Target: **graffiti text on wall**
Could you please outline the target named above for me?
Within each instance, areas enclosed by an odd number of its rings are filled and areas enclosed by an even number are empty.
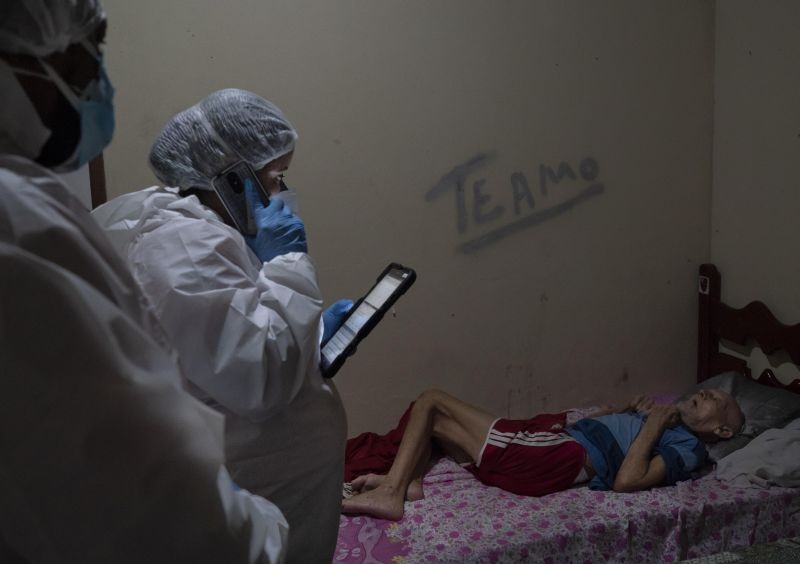
[[[505,205],[495,202],[492,194],[486,190],[486,178],[480,178],[478,173],[496,158],[495,153],[481,153],[458,165],[442,177],[438,183],[426,193],[425,201],[432,201],[451,190],[455,193],[456,225],[459,234],[467,234],[471,225],[482,226],[496,226],[488,232],[459,244],[458,249],[465,253],[473,253],[504,238],[557,217],[578,205],[604,192],[604,184],[598,181],[599,165],[596,159],[586,156],[574,166],[565,160],[554,166],[540,163],[538,174],[538,196],[534,197],[528,177],[523,172],[514,172],[510,175],[508,188],[511,196],[511,205],[508,210]],[[546,205],[550,190],[563,182],[582,185],[582,190],[575,195],[550,206]]]

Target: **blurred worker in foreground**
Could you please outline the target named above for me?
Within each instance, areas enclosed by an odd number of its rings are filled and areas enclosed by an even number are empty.
[[[236,89],[217,91],[169,120],[153,142],[149,161],[157,177],[170,188],[154,187],[117,197],[93,212],[148,297],[171,343],[177,348],[193,394],[226,416],[226,451],[229,470],[236,483],[274,502],[286,516],[291,531],[286,561],[306,564],[332,561],[339,524],[346,424],[343,407],[333,382],[324,380],[319,370],[321,341],[339,326],[349,302],[337,302],[324,314],[315,268],[307,252],[305,227],[283,198],[292,195],[282,181],[294,155],[297,133],[279,109],[254,93]],[[253,235],[241,233],[212,185],[216,177],[236,164],[228,196],[248,205],[255,227]],[[264,188],[263,197],[259,196],[257,184]]]
[[[234,486],[223,464],[223,418],[183,391],[176,356],[127,268],[89,214],[52,171],[72,171],[97,156],[110,141],[114,122],[111,85],[103,69],[102,50],[106,16],[96,0],[5,0],[0,6],[0,398],[0,450],[0,562],[275,562],[283,557],[288,524],[274,505]]]

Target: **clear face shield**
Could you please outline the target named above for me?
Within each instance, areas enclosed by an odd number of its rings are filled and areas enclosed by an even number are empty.
[[[40,61],[50,79],[69,102],[80,117],[81,129],[80,140],[73,155],[58,168],[66,170],[73,170],[83,166],[100,154],[110,143],[113,136],[115,124],[113,103],[114,89],[106,72],[102,55],[96,47],[84,38],[80,43],[98,62],[98,76],[93,80],[79,93],[68,85],[53,68],[44,61]]]
[[[17,78],[16,73],[24,74],[30,71],[17,69],[0,58],[0,151],[24,156],[34,161],[53,132],[43,122],[38,112]]]
[[[80,90],[68,85],[53,67],[42,59],[37,59],[46,73],[11,66],[7,63],[0,62],[0,81],[3,85],[2,101],[5,109],[3,121],[3,131],[11,132],[7,143],[13,152],[35,160],[52,133],[43,123],[35,107],[14,75],[24,75],[47,79],[53,83],[79,116],[80,122],[80,139],[71,156],[58,165],[51,167],[56,172],[70,172],[82,167],[102,152],[110,142],[114,131],[113,88],[104,68],[102,54],[86,38],[79,43],[99,63],[98,76]]]
[[[280,173],[277,177],[277,181],[280,187],[280,191],[277,193],[270,196],[272,198],[281,200],[288,209],[294,214],[299,215],[298,208],[297,193],[286,185],[284,181],[284,174]]]

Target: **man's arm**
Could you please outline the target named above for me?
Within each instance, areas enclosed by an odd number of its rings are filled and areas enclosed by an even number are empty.
[[[653,400],[643,395],[636,395],[628,403],[621,406],[607,405],[602,405],[597,409],[586,414],[585,417],[597,418],[605,415],[631,412],[648,413],[653,404]]]
[[[613,488],[615,492],[632,492],[644,490],[662,484],[666,476],[666,464],[661,456],[651,457],[653,449],[658,443],[665,429],[677,422],[679,417],[677,410],[674,406],[655,406],[650,409],[648,418],[628,451],[616,476]]]

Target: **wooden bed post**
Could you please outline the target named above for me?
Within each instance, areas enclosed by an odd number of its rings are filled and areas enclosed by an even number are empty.
[[[89,173],[90,183],[91,203],[92,209],[106,202],[107,196],[103,154],[102,153],[89,162]]]
[[[721,284],[719,271],[713,264],[705,263],[700,266],[698,285],[699,306],[698,317],[698,363],[697,382],[701,382],[713,376],[711,369],[713,356],[718,352],[719,338],[713,330],[712,316],[714,309],[714,304],[720,302]]]

